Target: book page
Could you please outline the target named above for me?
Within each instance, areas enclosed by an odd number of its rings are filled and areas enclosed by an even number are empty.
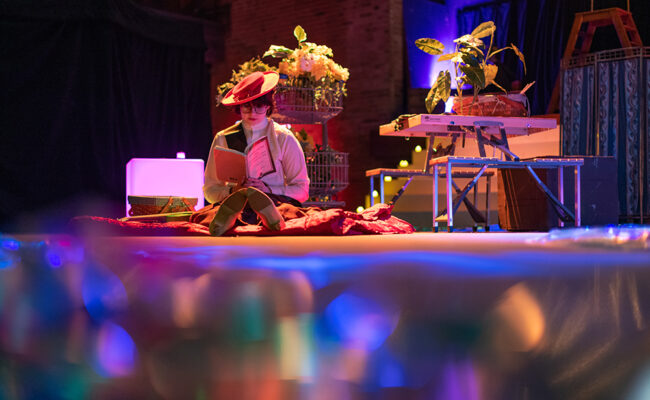
[[[248,150],[246,158],[247,162],[248,176],[250,177],[259,179],[276,171],[271,154],[268,139],[267,137],[263,137],[252,144]]]
[[[219,146],[214,146],[213,153],[216,175],[220,182],[229,182],[242,185],[246,178],[246,156],[242,153],[234,150]]]

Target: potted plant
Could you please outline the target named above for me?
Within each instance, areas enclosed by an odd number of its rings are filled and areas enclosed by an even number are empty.
[[[506,50],[511,50],[516,54],[523,65],[525,74],[526,68],[524,54],[513,44],[500,49],[493,49],[494,36],[496,28],[492,20],[481,24],[470,33],[455,39],[455,52],[443,54],[444,46],[440,41],[430,38],[422,38],[415,41],[416,46],[423,51],[432,55],[440,55],[437,61],[450,61],[453,65],[454,78],[458,89],[458,98],[455,102],[455,111],[459,108],[460,114],[468,113],[482,115],[494,115],[497,107],[504,104],[512,112],[512,107],[516,108],[516,104],[506,96],[493,96],[484,102],[479,102],[479,92],[489,85],[493,84],[507,94],[506,90],[494,81],[498,72],[498,67],[492,60],[495,55]],[[450,70],[440,71],[425,100],[427,111],[431,114],[439,101],[447,101],[451,94],[451,88],[452,76]],[[462,101],[462,86],[469,83],[473,89],[473,95],[470,101]],[[485,49],[485,42],[481,39],[489,37],[489,46]],[[522,95],[534,82],[526,86],[521,93]],[[522,106],[518,106],[525,112],[526,108]]]

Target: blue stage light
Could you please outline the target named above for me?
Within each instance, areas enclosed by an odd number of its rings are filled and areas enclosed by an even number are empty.
[[[129,374],[133,371],[137,354],[137,350],[133,340],[129,334],[121,327],[113,323],[107,322],[101,326],[97,339],[96,346],[96,358],[94,367],[97,373],[105,377],[116,377],[125,376]]]
[[[362,297],[352,293],[343,293],[331,302],[325,310],[326,317],[332,329],[347,346],[370,351],[377,349],[395,329],[398,319],[397,311],[387,304],[383,304],[376,300],[368,297]]]
[[[102,320],[126,308],[128,300],[125,287],[119,279],[110,271],[100,266],[96,265],[86,271],[82,284],[82,296],[86,309],[94,320]]]
[[[57,252],[49,248],[46,252],[46,259],[49,265],[53,268],[57,268],[61,267],[63,263],[62,260],[61,255]]]
[[[0,247],[5,250],[14,251],[15,251],[19,250],[20,246],[20,242],[14,239],[8,238],[3,238],[1,239],[0,240]]]

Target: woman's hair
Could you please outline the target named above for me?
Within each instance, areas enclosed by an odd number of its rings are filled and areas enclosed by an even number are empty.
[[[274,112],[276,108],[273,93],[274,95],[274,90],[271,91],[262,96],[251,101],[246,103],[251,103],[251,105],[268,105],[269,107],[266,114],[269,116]],[[233,111],[238,114],[242,114],[241,113],[240,105],[233,106]]]

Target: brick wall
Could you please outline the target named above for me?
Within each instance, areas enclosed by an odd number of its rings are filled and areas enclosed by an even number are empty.
[[[226,33],[224,58],[214,63],[211,69],[211,89],[229,79],[232,69],[256,55],[261,55],[273,43],[295,49],[297,43],[293,35],[294,26],[301,25],[306,31],[310,42],[327,45],[333,49],[335,61],[349,69],[348,93],[342,113],[328,122],[329,144],[336,150],[350,153],[350,187],[340,194],[339,199],[345,200],[349,209],[362,205],[369,186],[364,171],[376,167],[394,167],[402,159],[408,159],[415,143],[399,138],[383,138],[378,136],[378,127],[407,112],[405,65],[402,0],[277,0],[272,2],[259,0],[139,0],[141,4],[208,19],[219,23]],[[232,123],[236,118],[221,107],[213,109],[212,117],[214,133]]]
[[[346,201],[347,207],[351,209],[363,204],[363,197],[368,193],[368,182],[363,171],[381,166],[394,166],[400,159],[408,157],[412,144],[396,138],[379,138],[378,125],[389,122],[398,115],[405,112],[403,20],[402,15],[402,0],[313,0],[309,1],[279,0],[272,2],[253,0],[238,0],[230,2],[230,21],[226,38],[225,57],[222,62],[214,64],[212,70],[213,88],[228,79],[233,68],[256,55],[260,55],[273,43],[295,49],[297,43],[293,35],[295,25],[300,25],[307,31],[308,41],[329,46],[333,49],[334,60],[349,69],[348,96],[344,101],[344,111],[328,123],[330,146],[336,150],[350,153],[350,187],[340,194],[339,198]],[[215,109],[213,113],[213,125],[216,132],[232,121],[232,117],[223,110]]]

